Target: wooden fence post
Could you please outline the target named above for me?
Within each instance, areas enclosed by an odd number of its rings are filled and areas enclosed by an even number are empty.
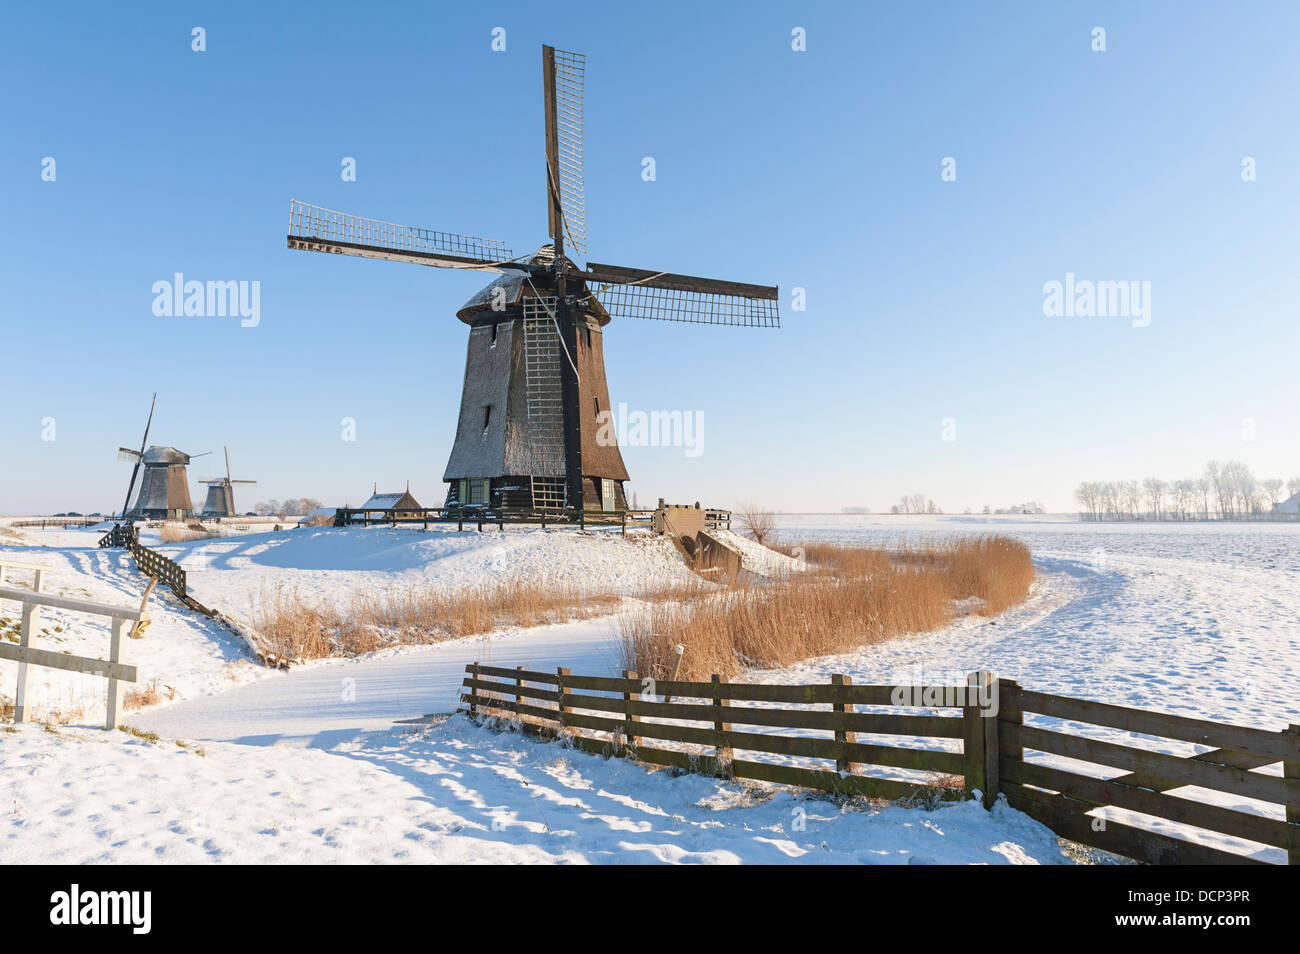
[[[1283,762],[1283,774],[1285,778],[1294,779],[1300,779],[1300,760]],[[1300,805],[1287,804],[1285,815],[1287,822],[1294,824],[1300,824]],[[1294,865],[1300,864],[1300,850],[1288,850],[1288,865]],[[1286,731],[1289,735],[1300,736],[1300,724],[1290,724]]]
[[[20,648],[25,649],[30,647],[32,638],[39,619],[39,604],[24,602],[22,606],[22,618],[20,636]],[[15,724],[22,723],[26,716],[26,703],[28,668],[27,662],[19,662],[15,701],[14,720]]]
[[[854,773],[854,764],[850,760],[847,753],[847,749],[842,749],[836,758],[836,769],[841,775]],[[837,727],[833,732],[836,743],[851,744],[856,742],[856,733]],[[833,674],[831,678],[832,685],[846,687],[852,685],[852,679],[849,675]],[[851,703],[841,702],[835,702],[832,706],[834,713],[849,714],[854,712],[854,707]]]
[[[571,689],[565,685],[565,678],[570,675],[570,669],[566,667],[557,667],[558,714],[558,720],[561,733],[565,730],[567,722],[567,715],[571,710],[566,698],[571,694]]]
[[[477,697],[479,691],[477,686],[471,686],[470,689],[471,696],[469,712],[471,717],[476,716],[478,707],[475,697]],[[479,678],[479,662],[477,660],[470,665],[471,680],[476,683]]]
[[[516,693],[514,699],[516,706],[516,717],[520,718],[518,707],[523,704],[523,697],[521,693]],[[522,676],[517,676],[515,682],[517,688],[522,687],[524,682]],[[517,666],[516,671],[521,674],[525,671],[523,666]]]
[[[116,727],[122,700],[122,688],[119,680],[110,675],[108,682],[106,729],[112,730]],[[122,662],[123,638],[126,634],[129,620],[114,618],[112,622],[112,630],[109,661],[116,664]]]
[[[988,786],[984,728],[977,692],[985,676],[984,672],[972,672],[967,678],[965,706],[963,706],[963,737],[965,772],[965,791],[969,795],[978,790],[983,794]]]
[[[998,708],[1001,700],[1000,681],[991,673],[985,672],[983,686],[987,703],[981,705],[981,718],[983,725],[985,772],[983,806],[990,811],[996,802],[1000,787],[1000,750]]]
[[[715,755],[718,771],[723,774],[731,776],[731,764],[734,753],[728,744],[727,735],[732,729],[731,723],[723,721],[724,710],[730,707],[730,699],[724,698],[717,688],[724,684],[721,676],[717,674],[712,674],[711,681],[715,689],[712,700],[715,711],[714,731],[716,735],[715,750]]]
[[[633,693],[631,684],[623,694],[625,714],[625,722],[624,729],[625,743],[629,749],[635,749],[637,744],[637,737],[634,724],[640,720],[639,715],[634,714],[632,710],[632,704],[638,693]],[[623,678],[633,683],[639,678],[636,670],[623,670]]]

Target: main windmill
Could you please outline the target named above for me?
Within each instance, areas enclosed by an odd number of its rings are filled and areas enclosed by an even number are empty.
[[[133,464],[122,516],[125,520],[148,519],[184,519],[192,514],[193,507],[189,493],[187,467],[191,460],[208,454],[190,455],[174,447],[147,444],[156,398],[155,393],[139,451],[119,446],[117,459]],[[144,470],[135,504],[132,508],[129,502],[142,466]]]
[[[550,241],[534,253],[516,257],[498,241],[395,224],[337,212],[292,200],[288,248],[501,274],[457,311],[457,317],[471,327],[456,439],[443,478],[448,484],[446,504],[543,510],[626,509],[623,483],[629,478],[611,427],[601,425],[610,409],[603,359],[603,330],[615,316],[752,327],[779,327],[778,288],[588,262],[580,268],[565,250],[587,253],[583,159],[584,55],[543,47],[547,215]]]

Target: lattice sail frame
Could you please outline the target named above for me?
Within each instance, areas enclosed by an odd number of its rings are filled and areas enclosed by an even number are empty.
[[[558,179],[564,230],[571,248],[584,255],[588,252],[585,210],[584,153],[584,111],[585,55],[554,49],[555,83],[556,137],[559,169],[554,173]]]
[[[636,318],[705,324],[767,328],[780,326],[779,302],[774,298],[764,299],[716,293],[693,292],[642,285],[625,284],[603,286],[595,291],[595,296],[611,317]]]
[[[291,198],[289,235],[301,239],[337,242],[408,252],[451,256],[489,263],[505,263],[513,260],[513,253],[500,241],[398,224],[326,209]]]

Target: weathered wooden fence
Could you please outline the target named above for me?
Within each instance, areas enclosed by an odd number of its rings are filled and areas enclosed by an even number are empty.
[[[983,738],[984,722],[978,689],[950,689],[942,702],[948,714],[903,714],[896,711],[863,711],[896,708],[891,699],[892,686],[854,686],[846,676],[829,685],[758,685],[726,682],[644,681],[631,671],[618,678],[579,676],[561,668],[554,674],[473,664],[467,667],[463,700],[472,714],[505,712],[519,717],[525,730],[565,733],[576,747],[595,752],[634,756],[643,761],[709,773],[817,788],[828,792],[883,798],[960,798],[960,788],[925,780],[903,781],[864,774],[865,766],[887,766],[946,776],[963,776],[977,786],[987,773],[982,745],[962,754],[945,749],[857,741],[859,735],[883,735],[941,739]],[[832,763],[834,767],[736,757],[736,750]],[[768,729],[821,730],[825,737],[742,730],[736,726]],[[704,746],[704,752],[654,746],[656,740]],[[608,738],[584,736],[582,729],[611,733]]]
[[[368,510],[353,508],[337,508],[333,525],[337,527],[358,525],[365,526],[391,524],[419,525],[426,530],[430,524],[456,524],[459,532],[467,526],[475,526],[480,533],[485,527],[503,529],[506,524],[536,524],[544,529],[550,526],[618,526],[624,535],[631,529],[652,527],[654,511],[629,510],[609,511],[594,511],[535,510],[462,505],[449,507],[421,508],[394,508],[383,510]],[[705,516],[706,527],[730,529],[731,512],[723,510],[707,510]]]
[[[125,545],[138,569],[147,576],[157,580],[167,586],[183,601],[187,600],[187,578],[186,571],[176,563],[163,555],[140,544],[137,539],[130,539]]]
[[[121,707],[121,683],[137,681],[137,669],[123,662],[124,637],[132,634],[147,618],[146,607],[154,585],[150,583],[139,608],[124,607],[0,585],[0,599],[15,600],[23,606],[19,645],[0,642],[0,658],[18,662],[14,715],[15,724],[26,720],[28,667],[32,665],[106,677],[108,681],[106,728],[115,729]],[[50,607],[75,612],[109,617],[111,621],[110,653],[107,660],[39,649],[31,645],[38,630],[40,607]]]
[[[1300,863],[1300,726],[1292,725],[1283,731],[1268,731],[1030,691],[1006,680],[1001,682],[999,719],[1000,787],[1010,803],[1070,839],[1152,863],[1249,863],[1255,859],[1150,829],[1128,813],[1239,838],[1286,851],[1291,864]],[[1086,736],[1067,727],[1072,724],[1106,728],[1156,739],[1213,747],[1188,757]],[[1234,808],[1192,797],[1168,794],[1187,787],[1228,794]],[[1061,758],[1121,773],[1104,779],[1059,766]],[[1060,719],[1049,727],[1024,723],[1026,714]],[[1053,764],[1025,760],[1026,749],[1054,757]],[[1282,775],[1265,774],[1255,770],[1281,763]],[[1271,805],[1277,818],[1260,814]]]
[[[512,716],[524,731],[565,738],[579,749],[707,773],[803,786],[839,794],[884,798],[955,799],[979,792],[986,808],[1003,792],[1011,804],[1070,840],[1152,863],[1252,863],[1259,859],[1203,844],[1209,832],[1285,850],[1291,864],[1300,863],[1300,726],[1273,732],[1028,691],[986,673],[972,673],[966,686],[857,686],[846,676],[835,676],[829,684],[783,685],[643,680],[630,671],[621,678],[579,676],[560,668],[555,674],[474,664],[467,666],[462,701],[472,715]],[[1189,757],[1092,738],[1069,727],[1075,723],[1214,748]],[[1255,811],[1169,793],[1187,785],[1257,802]],[[1123,773],[1102,778],[1047,763],[1063,757]],[[908,780],[878,776],[878,767],[928,774]],[[1094,817],[1108,807],[1138,814],[1144,819]],[[1150,829],[1152,820],[1184,827],[1158,832]],[[1281,776],[1254,771],[1282,762]],[[1025,722],[1027,712],[1032,720],[1051,719],[1050,728]],[[693,747],[669,748],[653,745],[657,741]],[[1025,749],[1043,754],[1027,761]],[[759,757],[736,758],[736,750]]]

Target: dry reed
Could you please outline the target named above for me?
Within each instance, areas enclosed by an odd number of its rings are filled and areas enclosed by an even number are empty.
[[[816,545],[803,547],[807,570],[764,584],[743,583],[686,603],[654,604],[620,618],[623,665],[645,675],[665,679],[676,644],[687,646],[679,679],[706,680],[712,673],[735,678],[744,667],[773,668],[947,625],[959,614],[954,602],[978,596],[981,615],[996,614],[1025,599],[1034,577],[1030,550],[1016,541],[999,537],[974,537],[908,547],[895,553],[871,548]]]
[[[278,589],[269,594],[264,592],[251,617],[268,650],[295,659],[358,655],[394,645],[432,643],[491,632],[509,627],[534,627],[614,613],[628,596],[611,591],[595,591],[572,586],[514,581],[491,582],[459,590],[418,585],[376,593],[354,590],[348,607],[308,604],[293,590]],[[709,584],[690,582],[646,590],[631,597],[656,602],[694,599],[710,589]]]

